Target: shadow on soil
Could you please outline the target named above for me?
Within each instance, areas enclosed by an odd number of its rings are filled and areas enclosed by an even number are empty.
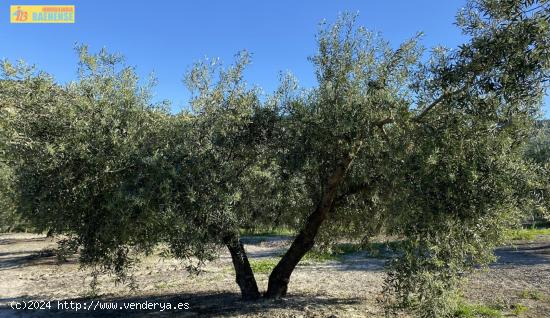
[[[99,309],[99,304],[95,310],[82,309],[78,311],[67,309],[58,309],[58,301],[51,301],[51,309],[37,310],[20,310],[12,309],[9,305],[0,307],[0,317],[113,317],[163,317],[167,316],[174,317],[228,317],[238,315],[251,315],[265,312],[270,309],[287,309],[301,311],[307,306],[350,305],[360,303],[359,299],[322,298],[296,294],[291,295],[287,298],[276,300],[260,300],[256,302],[245,302],[240,300],[240,296],[234,293],[188,294],[183,294],[158,296],[96,299],[85,298],[61,300],[60,302],[69,306],[72,300],[74,309],[77,302],[83,308],[99,302],[104,305],[108,303],[117,305],[119,309]],[[156,310],[147,310],[124,308],[130,304],[145,306],[146,303],[164,304],[166,310],[161,311],[158,304]],[[33,299],[23,298],[0,298],[1,303],[21,302],[28,302]],[[187,303],[189,309],[175,309],[178,305],[183,306]],[[168,303],[172,309],[168,310]]]
[[[55,252],[50,249],[45,249],[38,251],[26,251],[8,252],[4,252],[0,253],[0,271],[7,270],[14,268],[21,267],[25,267],[41,265],[56,265],[70,263],[74,262],[74,260],[70,260],[64,261],[60,263],[56,256]]]
[[[46,237],[37,237],[35,238],[25,238],[9,239],[11,238],[4,239],[0,239],[0,245],[8,245],[18,243],[18,244],[23,243],[43,242],[49,239]]]
[[[495,253],[498,258],[497,262],[492,265],[492,267],[507,266],[526,266],[544,264],[550,264],[550,244],[547,242],[519,242],[512,246],[500,248],[495,251]]]

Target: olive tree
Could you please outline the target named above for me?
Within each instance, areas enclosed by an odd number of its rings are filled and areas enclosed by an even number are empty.
[[[231,254],[236,276],[236,281],[240,288],[244,300],[256,299],[261,297],[243,245],[239,238],[239,231],[242,227],[245,215],[251,207],[240,204],[247,195],[246,186],[260,187],[262,182],[262,167],[269,163],[262,151],[262,142],[266,137],[268,118],[262,120],[263,106],[258,97],[257,89],[250,89],[243,81],[243,71],[249,60],[249,53],[241,52],[237,57],[236,63],[225,69],[218,60],[197,62],[188,72],[185,81],[193,96],[191,102],[192,111],[191,128],[193,135],[188,140],[188,154],[197,169],[193,177],[192,192],[180,197],[180,202],[187,202],[192,197],[197,218],[194,222],[197,228],[204,228],[206,236],[213,242],[225,245]],[[179,214],[185,224],[190,219],[184,214]],[[181,192],[176,187],[175,192]]]
[[[305,98],[291,99],[281,106],[281,120],[286,129],[283,148],[288,154],[281,165],[303,176],[310,204],[309,211],[303,215],[303,226],[289,249],[270,275],[267,296],[285,296],[291,273],[305,253],[311,249],[320,230],[326,229],[332,238],[348,231],[361,232],[375,219],[389,220],[388,230],[405,238],[403,252],[390,266],[387,290],[394,292],[401,304],[419,306],[428,316],[443,307],[436,300],[446,301],[445,292],[451,290],[459,273],[475,264],[487,264],[503,227],[510,225],[533,197],[527,194],[532,190],[533,168],[522,160],[521,150],[531,125],[539,109],[548,77],[548,3],[513,1],[472,1],[457,22],[472,39],[452,53],[437,47],[427,63],[420,62],[422,51],[414,38],[393,51],[388,44],[361,28],[354,28],[353,19],[345,19],[319,32],[319,51],[312,59],[316,67],[319,86]]]
[[[169,220],[165,210],[169,185],[166,176],[173,172],[166,164],[164,134],[168,134],[169,125],[164,124],[169,115],[162,107],[149,104],[149,89],[138,85],[138,79],[131,67],[120,67],[121,58],[103,51],[96,55],[90,55],[85,46],[78,49],[80,56],[79,79],[64,86],[58,85],[46,73],[38,73],[21,64],[12,65],[8,62],[3,63],[4,79],[1,84],[1,112],[6,115],[8,129],[4,132],[8,137],[5,159],[9,162],[15,176],[15,184],[18,213],[39,229],[68,235],[65,247],[81,246],[80,257],[85,264],[100,264],[103,268],[123,273],[124,265],[130,263],[133,250],[148,251],[166,235],[161,230]]]
[[[526,146],[525,153],[526,159],[534,163],[539,177],[536,183],[536,189],[534,191],[541,201],[546,202],[546,206],[550,205],[550,178],[550,121],[546,119],[544,120],[537,121],[533,133]],[[550,220],[550,211],[539,206],[534,208],[531,215],[529,215],[533,220],[540,219]]]
[[[411,308],[426,316],[445,316],[462,274],[474,266],[487,264],[504,228],[514,225],[528,208],[547,209],[543,196],[548,186],[539,162],[524,160],[524,145],[539,111],[548,80],[549,50],[547,1],[481,0],[469,2],[456,21],[470,40],[455,50],[436,48],[427,53],[419,44],[420,34],[396,48],[376,34],[355,25],[354,15],[342,15],[334,25],[323,25],[317,37],[318,49],[312,60],[319,85],[311,89],[299,89],[291,76],[283,76],[281,86],[273,95],[261,98],[258,88],[248,86],[242,75],[250,56],[240,53],[235,64],[227,68],[207,61],[197,63],[189,70],[185,81],[193,93],[190,110],[175,115],[151,103],[147,87],[141,87],[131,67],[119,67],[119,57],[108,54],[90,55],[81,47],[80,79],[63,87],[44,74],[24,75],[7,63],[1,91],[2,111],[8,114],[6,156],[14,172],[19,212],[40,228],[68,234],[81,249],[81,261],[122,273],[133,260],[133,252],[150,252],[157,243],[164,242],[175,257],[202,262],[215,256],[220,246],[229,248],[238,284],[245,300],[261,297],[238,230],[253,223],[267,227],[281,225],[296,228],[297,235],[269,277],[265,298],[285,297],[294,267],[317,242],[331,243],[343,237],[365,240],[382,230],[402,238],[400,250],[389,263],[385,287],[388,309]]]

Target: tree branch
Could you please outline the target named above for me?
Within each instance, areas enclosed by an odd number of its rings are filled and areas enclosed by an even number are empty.
[[[420,122],[430,111],[444,100],[451,96],[455,95],[465,90],[465,87],[462,88],[454,91],[444,93],[427,106],[422,112],[412,119],[415,122]],[[393,123],[395,122],[393,118],[389,117],[379,121],[374,124],[377,127],[382,128],[387,124]]]
[[[348,188],[346,191],[335,198],[335,205],[337,206],[343,203],[344,200],[349,196],[361,193],[365,193],[369,195],[375,191],[376,187],[374,187],[374,183],[380,179],[380,177],[376,177],[371,181],[375,181],[373,182],[367,183],[369,182],[364,182],[357,184],[354,185]]]
[[[462,92],[466,90],[466,86],[465,86],[461,88],[453,91],[447,91],[443,93],[440,97],[435,100],[430,104],[418,115],[413,119],[413,121],[418,122],[422,120],[433,108],[439,104],[444,100],[452,96]]]
[[[383,126],[387,124],[395,122],[394,121],[394,119],[390,117],[387,118],[382,120],[381,120],[375,123],[375,126],[378,127],[382,128]]]

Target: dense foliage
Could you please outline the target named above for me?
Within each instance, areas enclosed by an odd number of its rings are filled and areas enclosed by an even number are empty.
[[[95,55],[80,47],[79,79],[66,85],[57,84],[54,79],[25,65],[4,62],[0,91],[0,167],[2,215],[6,224],[22,220],[38,230],[67,235],[62,247],[78,251],[83,264],[124,275],[140,253],[149,253],[161,242],[170,254],[190,262],[190,269],[216,256],[219,246],[226,246],[232,256],[237,282],[245,299],[257,299],[260,294],[238,231],[244,228],[283,226],[297,230],[295,240],[270,275],[266,297],[284,297],[294,267],[316,243],[328,246],[342,238],[365,241],[381,232],[401,238],[400,251],[389,263],[385,291],[388,310],[410,309],[423,316],[445,316],[451,314],[454,291],[465,271],[493,260],[492,248],[500,242],[504,228],[515,226],[528,214],[548,215],[548,137],[531,137],[548,81],[549,59],[549,10],[547,1],[471,0],[456,22],[471,40],[454,51],[436,47],[429,55],[419,44],[419,34],[395,49],[381,37],[355,25],[354,15],[342,15],[333,26],[324,25],[318,35],[318,52],[311,58],[319,84],[313,89],[300,89],[291,75],[282,76],[280,88],[268,97],[242,80],[249,56],[245,51],[237,55],[235,64],[224,68],[219,62],[206,60],[193,65],[184,80],[193,94],[190,110],[171,115],[165,103],[151,103],[151,84],[141,85],[133,69],[125,65],[120,57],[103,51]]]
[[[533,209],[532,214],[526,220],[536,223],[538,221],[546,222],[550,221],[550,210],[544,207],[550,206],[550,198],[547,193],[550,193],[550,120],[539,120],[535,125],[535,129],[526,146],[525,157],[536,165],[532,168],[537,170],[537,174],[539,177],[534,191],[540,200],[545,203]]]

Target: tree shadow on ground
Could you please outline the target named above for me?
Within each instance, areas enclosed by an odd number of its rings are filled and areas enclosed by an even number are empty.
[[[263,243],[268,245],[272,244],[279,245],[289,245],[294,238],[294,236],[286,235],[261,236],[247,235],[249,236],[242,236],[241,241],[243,244],[258,245]]]
[[[514,266],[526,266],[548,264],[550,265],[550,244],[547,242],[519,242],[511,246],[499,248],[494,252],[498,259],[491,267]]]
[[[0,253],[0,271],[7,270],[20,267],[26,267],[42,265],[58,265],[62,263],[73,263],[77,260],[71,260],[71,259],[61,262],[58,259],[54,250],[52,249],[44,249],[37,251],[22,251],[6,252]]]
[[[44,237],[26,238],[4,238],[0,239],[0,245],[7,245],[24,243],[43,242],[48,240],[48,239],[45,235]]]
[[[8,303],[8,305],[0,306],[0,317],[111,317],[163,317],[167,316],[174,317],[228,317],[244,315],[251,315],[268,312],[269,310],[278,309],[301,311],[307,306],[341,306],[358,304],[362,300],[353,298],[349,299],[329,298],[298,294],[292,294],[287,298],[275,300],[267,299],[261,299],[255,302],[242,301],[239,294],[224,292],[220,293],[190,293],[174,294],[159,296],[144,296],[117,298],[101,298],[97,299],[81,298],[51,301],[51,309],[37,310],[22,310],[12,309],[9,304],[15,302],[28,302],[33,299],[23,297],[17,298],[0,298],[0,303]],[[100,309],[101,305],[105,307],[108,304],[116,304],[117,309]],[[155,309],[140,309],[139,305],[143,308],[147,304],[157,304]],[[81,309],[76,311],[76,304],[80,304]],[[133,303],[136,309],[128,308]],[[165,310],[161,310],[160,304],[164,305]],[[71,303],[73,301],[73,309],[70,309]],[[186,302],[189,309],[184,308]],[[178,305],[182,309],[177,309]]]

